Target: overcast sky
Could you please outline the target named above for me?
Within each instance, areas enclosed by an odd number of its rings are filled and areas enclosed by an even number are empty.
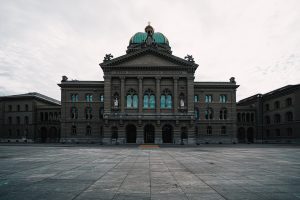
[[[112,53],[115,57],[124,55],[130,38],[134,33],[143,31],[149,20],[156,31],[161,32],[168,38],[174,55],[184,58],[185,54],[192,54],[199,65],[195,75],[195,81],[228,81],[233,75],[240,86],[237,91],[237,100],[241,99],[257,93],[264,93],[282,86],[300,83],[300,0],[197,0],[193,1],[183,0],[94,0],[83,1],[67,0],[50,0],[46,1],[34,0],[0,0],[0,95],[8,95],[35,91],[60,100],[60,89],[57,85],[61,80],[61,75],[67,75],[70,79],[87,80],[103,80],[103,74],[99,64],[106,53]]]

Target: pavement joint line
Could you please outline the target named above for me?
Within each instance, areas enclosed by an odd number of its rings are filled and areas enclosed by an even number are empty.
[[[130,167],[132,168],[129,170],[121,183],[118,188],[112,199],[113,200],[118,197],[118,194],[120,193],[118,193],[123,184],[130,173],[133,169],[133,167]],[[135,160],[136,161],[132,162],[132,166],[136,163],[137,157],[136,155]],[[128,156],[132,154],[130,154],[126,157],[130,157]]]
[[[113,169],[115,169],[115,167],[119,164],[125,159],[128,157],[129,157],[130,154],[129,154],[126,156],[112,167],[106,171],[103,175],[96,180],[92,182],[92,183],[82,190],[81,191],[81,192],[76,195],[76,196],[71,199],[74,200],[78,197],[85,191],[89,188],[104,176],[110,171]]]
[[[226,200],[228,200],[225,196],[220,193],[208,184],[198,176],[194,176],[196,177],[204,183],[209,187],[212,189]],[[193,172],[183,164],[174,157],[168,152],[167,152],[170,156],[171,157],[175,160],[186,169],[188,169],[186,170],[192,174],[193,174]]]

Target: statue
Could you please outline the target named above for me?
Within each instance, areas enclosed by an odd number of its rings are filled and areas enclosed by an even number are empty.
[[[182,97],[180,101],[180,106],[183,107],[184,107],[184,101]]]
[[[106,54],[103,61],[110,61],[111,59],[112,57],[113,59],[113,55],[111,54]]]
[[[115,97],[114,103],[114,107],[118,107],[118,97]]]
[[[194,59],[192,55],[187,54],[187,56],[185,56],[185,59],[190,62],[194,63]]]

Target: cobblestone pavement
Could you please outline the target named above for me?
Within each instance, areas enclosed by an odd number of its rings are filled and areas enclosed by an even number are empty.
[[[2,145],[0,147],[0,200],[31,199],[61,199],[65,200],[72,199],[80,200],[123,199],[160,199],[164,200],[173,199],[187,199],[194,200],[207,199],[212,200],[233,199],[254,200],[266,199],[274,200],[278,199],[291,200],[300,199],[300,146],[268,145],[205,145],[194,147],[181,147],[141,148],[137,146],[74,146],[52,145]]]

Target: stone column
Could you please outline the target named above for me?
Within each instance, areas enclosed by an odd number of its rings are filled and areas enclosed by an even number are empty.
[[[193,114],[194,114],[194,76],[192,76],[187,78],[187,103],[188,113]]]
[[[173,95],[174,97],[174,106],[173,104],[174,109],[174,113],[177,113],[178,107],[178,77],[174,77],[173,79],[174,81],[174,85],[173,89],[174,87],[174,93],[173,91],[174,95]]]
[[[156,113],[160,113],[160,77],[156,77]]]
[[[120,103],[121,107],[121,113],[124,113],[125,96],[125,91],[124,93],[125,89],[125,77],[120,77],[121,79],[121,92],[120,97],[121,105]]]
[[[142,101],[143,103],[143,84],[142,86],[143,81],[143,77],[139,76],[138,78],[139,82],[139,86],[138,95],[139,99],[138,102],[139,100],[138,105],[139,113],[141,114],[143,112],[143,108],[142,105],[143,107]]]
[[[107,114],[111,112],[111,77],[109,76],[104,76],[104,113]]]

